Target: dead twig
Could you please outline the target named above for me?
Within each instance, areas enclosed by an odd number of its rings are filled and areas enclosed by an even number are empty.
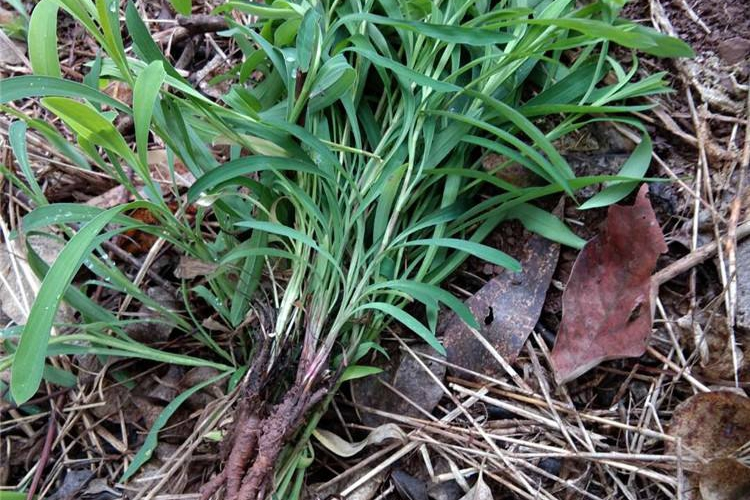
[[[714,241],[699,248],[654,274],[652,277],[652,286],[657,289],[665,283],[686,272],[715,255],[719,247],[719,242]],[[738,226],[736,232],[736,237],[738,241],[750,235],[750,220]],[[728,237],[722,238],[722,243],[726,241]]]
[[[45,469],[50,457],[53,444],[55,439],[57,426],[56,425],[56,412],[53,406],[49,415],[48,427],[43,447],[39,460],[36,465],[36,470],[30,487],[27,493],[26,500],[32,500],[39,486]]]

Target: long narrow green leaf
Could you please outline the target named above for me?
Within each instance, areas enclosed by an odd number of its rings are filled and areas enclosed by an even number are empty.
[[[34,8],[29,23],[27,40],[29,57],[34,74],[61,78],[61,72],[57,44],[57,22],[58,6],[54,0],[41,0]]]
[[[11,375],[11,392],[15,401],[19,404],[26,402],[35,394],[41,381],[47,344],[59,304],[72,279],[95,244],[97,236],[102,229],[128,205],[107,210],[85,225],[68,243],[63,249],[45,277],[36,299],[32,305],[27,323],[24,328],[19,345],[14,357]]]
[[[305,234],[292,228],[276,223],[266,221],[254,220],[248,220],[246,221],[241,221],[236,223],[236,226],[265,232],[289,238],[302,243],[313,248],[317,249],[319,248],[317,244],[312,238]]]
[[[170,76],[176,80],[185,83],[184,79],[175,69],[172,65],[165,57],[158,46],[154,41],[149,32],[132,0],[128,0],[127,6],[125,12],[125,19],[127,28],[133,42],[133,48],[135,52],[141,59],[147,63],[157,61],[161,61],[165,70]]]
[[[133,91],[133,102],[134,120],[137,152],[143,165],[147,165],[148,139],[149,131],[154,105],[166,75],[163,65],[160,61],[154,61],[147,66],[140,74],[137,79]]]
[[[413,83],[430,88],[438,92],[457,92],[461,90],[461,87],[451,83],[437,80],[426,75],[413,70],[399,63],[392,59],[384,57],[370,50],[357,47],[351,47],[346,50],[359,54],[372,62],[376,65],[384,68],[390,70],[402,79],[402,82],[406,85]]]
[[[158,443],[158,435],[171,417],[188,398],[200,390],[227,377],[230,373],[224,373],[203,381],[180,394],[165,407],[154,422],[145,439],[143,444],[133,459],[129,466],[123,473],[120,479],[121,482],[125,482],[143,466],[151,457]]]
[[[449,43],[476,46],[492,45],[506,43],[514,39],[513,35],[502,32],[479,28],[472,28],[450,25],[443,25],[385,17],[373,14],[363,13],[355,13],[341,18],[337,23],[344,24],[351,21],[356,22],[363,21],[405,29],[422,35]]]
[[[170,0],[170,2],[175,9],[178,13],[184,16],[190,16],[192,9],[192,0]]]
[[[105,118],[93,107],[65,97],[48,97],[41,100],[43,105],[57,115],[78,134],[88,141],[102,146],[118,154],[135,166],[137,162],[133,153],[116,127]]]
[[[26,135],[27,127],[25,122],[21,121],[16,121],[10,124],[8,131],[9,141],[17,162],[31,190],[35,197],[34,201],[38,204],[46,204],[46,199],[38,182],[29,162],[26,139]]]
[[[519,262],[505,253],[494,248],[475,242],[466,240],[450,238],[430,238],[410,241],[403,243],[397,246],[428,246],[432,245],[440,247],[451,248],[474,256],[516,272],[521,270],[521,266]]]
[[[582,248],[586,241],[575,235],[569,227],[558,218],[549,212],[529,204],[524,203],[516,206],[510,211],[511,217],[520,221],[528,231],[536,233],[553,241],[578,249]]]
[[[327,177],[324,171],[312,165],[293,159],[258,155],[245,157],[228,162],[200,177],[188,190],[188,203],[192,203],[215,187],[237,177],[245,176],[252,173],[266,171],[276,171],[280,172],[287,171],[308,173]]]
[[[649,167],[653,149],[652,142],[648,134],[645,134],[636,148],[620,169],[618,176],[639,178],[644,176]],[[615,181],[581,205],[579,208],[582,210],[606,206],[610,205],[619,201],[624,198],[629,194],[638,186],[639,181]]]
[[[356,309],[354,313],[369,310],[379,311],[389,316],[403,324],[424,340],[439,353],[445,355],[446,353],[444,346],[439,341],[433,332],[411,315],[399,308],[384,302],[371,302],[363,305]]]
[[[86,85],[72,81],[59,78],[42,76],[19,76],[0,80],[0,103],[4,104],[17,100],[35,97],[54,96],[82,98],[108,106],[128,114],[132,113],[129,107],[123,103],[109,96]]]
[[[454,312],[468,325],[474,328],[478,329],[479,327],[474,316],[469,308],[452,294],[435,285],[419,282],[412,280],[395,280],[379,283],[370,288],[374,291],[391,289],[405,292],[411,295],[416,299],[426,304],[422,297],[430,297],[433,301],[442,302]]]
[[[301,17],[299,13],[293,8],[293,4],[284,2],[285,6],[271,6],[257,2],[230,0],[215,8],[213,12],[217,14],[234,10],[254,15],[261,19],[275,20],[276,19],[289,19],[295,17]]]

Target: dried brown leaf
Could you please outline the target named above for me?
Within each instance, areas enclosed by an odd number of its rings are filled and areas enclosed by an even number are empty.
[[[605,360],[639,356],[644,353],[651,330],[653,315],[651,300],[651,278],[658,256],[667,250],[662,233],[647,195],[648,187],[643,184],[633,206],[610,206],[605,226],[600,235],[589,241],[577,258],[563,296],[563,317],[551,358],[558,384],[570,381]]]
[[[714,459],[703,468],[700,478],[700,492],[703,500],[745,500],[750,498],[750,468],[731,458]]]
[[[406,438],[406,434],[394,423],[384,424],[372,430],[364,440],[352,443],[344,439],[332,432],[319,428],[313,431],[313,435],[324,447],[338,456],[343,457],[351,457],[357,454],[369,446],[380,444],[388,440],[398,440],[405,444]]]
[[[129,201],[131,197],[127,189],[124,185],[118,185],[97,196],[93,197],[86,201],[85,205],[93,206],[104,209],[108,209],[120,205]]]
[[[706,460],[728,457],[750,440],[750,399],[732,392],[724,391],[700,393],[689,398],[675,408],[668,433],[675,438],[681,438],[681,445],[694,453],[700,458]],[[700,470],[700,464],[685,461],[686,469]],[[678,451],[675,443],[669,442],[666,447],[667,453],[674,453]]]
[[[0,64],[19,65],[25,63],[25,47],[22,46],[20,42],[15,41],[8,37],[3,30],[0,30]]]
[[[208,262],[182,255],[174,272],[175,277],[182,279],[190,279],[211,274],[217,269],[218,264]]]

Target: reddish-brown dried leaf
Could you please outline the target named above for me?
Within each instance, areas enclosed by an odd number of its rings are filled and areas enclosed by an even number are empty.
[[[527,240],[524,249],[524,255],[520,257],[522,271],[515,273],[506,270],[491,280],[465,302],[481,327],[479,332],[509,364],[514,362],[539,318],[547,291],[559,257],[559,245],[538,235],[532,235]],[[452,313],[440,327],[444,334],[444,342],[449,362],[476,372],[494,375],[500,371],[498,363],[458,316]]]
[[[659,254],[668,251],[663,236],[647,195],[647,185],[642,185],[633,206],[610,206],[603,232],[588,242],[576,260],[563,296],[563,317],[551,358],[558,383],[564,383],[577,377],[604,360],[639,356],[644,353],[651,330],[653,315],[650,297],[651,277]]]

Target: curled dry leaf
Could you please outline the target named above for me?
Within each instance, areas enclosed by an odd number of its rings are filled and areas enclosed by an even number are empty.
[[[118,185],[97,196],[91,198],[84,203],[89,206],[93,206],[104,209],[109,209],[127,202],[130,201],[131,197],[130,193],[124,185]]]
[[[317,429],[313,431],[313,436],[327,449],[337,455],[343,457],[350,457],[355,455],[366,448],[367,446],[379,444],[387,440],[399,440],[405,443],[406,435],[396,424],[391,423],[382,425],[376,428],[369,434],[367,438],[359,442],[351,443],[345,440],[332,432],[321,429]]]
[[[601,234],[588,242],[577,258],[563,296],[563,317],[551,357],[557,383],[569,382],[605,360],[639,356],[644,353],[651,330],[653,315],[651,299],[651,276],[659,255],[667,251],[664,238],[647,195],[648,187],[644,184],[639,191],[634,206],[609,206],[605,227]]]
[[[27,248],[16,240],[0,244],[0,272],[4,278],[0,282],[0,310],[18,325],[22,325],[26,323],[30,306],[36,295],[40,282],[28,264]],[[33,235],[28,237],[27,242],[33,252],[37,254],[47,265],[51,265],[55,260],[64,246],[59,240],[42,236]],[[59,323],[74,322],[74,311],[65,302],[61,302],[57,317]]]
[[[735,459],[727,458],[711,460],[703,469],[700,478],[699,488],[703,500],[745,500],[750,498],[750,469]]]
[[[0,64],[17,65],[23,64],[25,60],[24,54],[26,49],[18,42],[14,41],[6,35],[4,31],[0,29]]]
[[[750,399],[732,392],[719,391],[715,392],[696,394],[675,408],[668,433],[675,438],[680,438],[685,460],[684,465],[686,469],[696,471],[701,470],[701,464],[690,460],[690,452],[705,460],[728,457],[750,440]],[[666,446],[667,453],[678,453],[676,442],[668,442]]]
[[[538,320],[559,256],[559,245],[541,236],[534,234],[529,237],[524,248],[524,255],[519,258],[523,270],[515,273],[505,270],[484,285],[481,289],[465,302],[477,320],[481,328],[479,332],[500,355],[511,364],[515,361],[525,342]],[[439,329],[444,332],[444,342],[449,362],[476,372],[494,375],[499,371],[498,363],[470,329],[457,315],[451,314]]]

